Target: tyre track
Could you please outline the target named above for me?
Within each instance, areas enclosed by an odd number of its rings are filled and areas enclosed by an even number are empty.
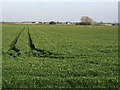
[[[16,46],[14,45],[16,45],[19,38],[21,34],[25,29],[25,26],[16,37],[13,41],[11,45],[10,44],[10,49],[8,51],[12,50],[18,53],[20,50],[16,48]]]
[[[8,53],[10,56],[17,57],[13,55],[15,54],[13,52],[9,52],[12,50],[16,52],[18,57],[19,56],[22,54],[18,51],[20,51],[20,49],[16,48],[16,45],[18,41],[20,36],[25,29],[26,27],[28,30],[28,39],[29,43],[28,46],[30,47],[30,51],[28,53],[28,57],[30,57],[32,53],[32,56],[36,57],[40,57],[47,58],[45,57],[56,59],[65,59],[65,58],[69,59],[76,58],[76,57],[63,56],[61,56],[65,54],[54,53],[47,50],[40,49],[36,48],[33,42],[32,43],[32,38],[31,38],[29,26],[27,24],[27,26],[23,28],[13,41],[11,45],[10,46],[10,50],[9,48]]]
[[[31,36],[29,30],[29,25],[28,27],[28,31],[29,41],[29,45],[32,51],[33,50],[34,50],[41,53],[43,55],[45,55],[47,53],[50,55],[54,54],[53,53],[49,51],[40,49],[35,48],[35,46],[32,41]]]
[[[59,54],[53,53],[49,51],[40,49],[37,49],[33,43],[32,40],[30,33],[29,26],[28,27],[28,31],[29,41],[29,45],[31,49],[30,54],[31,52],[33,56],[38,57],[46,57],[56,59],[60,58],[59,59],[72,58],[76,58],[74,57],[64,57],[60,55],[65,55],[63,54]],[[38,51],[36,52],[40,52],[38,53],[32,52],[33,50]],[[29,54],[29,56],[30,56],[30,55]]]

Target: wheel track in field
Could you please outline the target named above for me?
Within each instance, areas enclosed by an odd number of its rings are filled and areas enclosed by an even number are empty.
[[[31,49],[30,53],[31,53],[31,51],[33,56],[34,55],[36,57],[42,57],[55,58],[53,59],[57,58],[61,59],[68,58],[76,58],[74,57],[64,57],[60,55],[65,55],[63,54],[59,54],[53,53],[47,50],[37,49],[33,43],[32,40],[30,33],[29,27],[28,25],[28,30],[29,42],[29,46]],[[33,51],[31,50],[35,50],[35,51],[39,52],[39,53],[32,52]]]
[[[40,49],[36,48],[33,42],[32,43],[32,39],[30,33],[29,27],[27,24],[27,26],[23,28],[13,41],[11,45],[10,44],[10,49],[8,50],[9,55],[14,57],[12,52],[11,54],[9,51],[13,50],[14,51],[18,54],[16,55],[19,56],[20,55],[19,51],[21,50],[15,47],[17,46],[15,46],[17,43],[20,36],[25,29],[26,28],[28,28],[28,37],[29,45],[28,45],[30,48],[31,49],[29,53],[29,58],[31,53],[34,57],[46,57],[56,59],[63,59],[68,58],[69,59],[74,58],[76,57],[72,57],[60,56],[65,54],[60,54],[51,52],[47,50]],[[35,51],[37,52],[34,52]]]
[[[15,45],[16,45],[19,38],[21,34],[25,29],[25,26],[16,37],[13,41],[11,45],[10,44],[10,49],[7,51],[13,50],[18,53],[20,50],[18,48],[17,49]]]
[[[35,45],[33,44],[31,36],[29,30],[29,25],[28,27],[28,31],[29,41],[29,45],[32,51],[33,50],[34,50],[41,53],[43,55],[45,55],[47,53],[50,55],[54,54],[53,53],[49,51],[40,49],[35,48]]]

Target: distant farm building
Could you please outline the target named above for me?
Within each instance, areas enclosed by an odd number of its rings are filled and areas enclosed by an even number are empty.
[[[36,24],[40,22],[36,21],[35,24],[36,22]]]
[[[35,22],[25,21],[27,22],[23,22],[23,24],[33,24]]]
[[[40,23],[37,21],[35,22],[31,22],[35,24]]]
[[[103,24],[107,26],[112,26],[112,24]]]
[[[64,24],[61,22],[57,22],[57,24]]]
[[[70,22],[66,22],[66,24],[72,24]]]

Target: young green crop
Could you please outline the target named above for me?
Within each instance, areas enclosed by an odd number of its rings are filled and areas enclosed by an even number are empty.
[[[118,86],[118,32],[117,27],[83,27],[72,25],[37,25],[25,25],[7,24],[3,24],[3,35],[2,33],[3,41],[2,43],[3,47],[3,61],[2,59],[3,82],[2,84],[3,88],[106,88],[108,87],[113,88],[117,88]],[[20,50],[21,51],[16,52],[13,50],[8,51],[8,49],[16,36],[19,34],[23,27],[27,27],[26,28],[21,34],[16,44],[15,43],[16,48]],[[14,55],[10,55],[11,52]]]

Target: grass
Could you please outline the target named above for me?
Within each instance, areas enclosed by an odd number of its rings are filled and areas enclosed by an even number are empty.
[[[3,24],[3,28],[2,33],[3,40],[2,45],[3,45],[2,50],[3,56],[2,64],[3,82],[2,84],[3,88],[109,88],[117,88],[118,86],[118,31],[117,27],[81,27],[74,25],[28,25],[30,26],[19,24],[21,25],[13,24]],[[23,29],[23,27],[25,27],[24,31],[21,33],[18,39],[16,44],[14,43],[13,42],[19,34]],[[10,49],[11,42],[14,47],[14,49]],[[15,50],[20,50],[18,51]]]

